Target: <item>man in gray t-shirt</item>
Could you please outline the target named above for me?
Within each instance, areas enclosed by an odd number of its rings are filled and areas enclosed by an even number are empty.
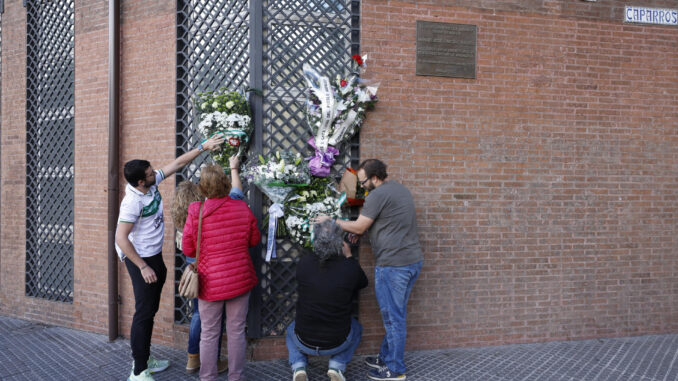
[[[423,257],[417,234],[415,209],[412,196],[408,189],[400,183],[391,180],[383,182],[369,193],[360,214],[373,220],[369,233],[370,240],[375,257],[377,266],[405,266],[421,261]]]
[[[387,179],[386,165],[378,159],[367,159],[360,164],[357,175],[362,186],[369,191],[358,219],[354,221],[337,220],[336,223],[346,232],[361,235],[369,230],[371,243],[376,260],[375,273],[375,290],[386,332],[378,356],[365,358],[366,364],[373,368],[367,375],[371,380],[406,380],[404,355],[406,332],[406,309],[410,293],[422,267],[423,254],[418,240],[415,209],[412,196],[408,189],[398,182]],[[330,217],[325,216],[317,218],[316,222],[322,222]]]

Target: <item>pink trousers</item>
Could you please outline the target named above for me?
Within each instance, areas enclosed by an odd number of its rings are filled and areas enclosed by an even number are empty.
[[[228,381],[239,381],[244,380],[243,373],[246,360],[246,339],[245,330],[250,292],[232,299],[212,302],[200,299],[198,304],[201,321],[200,354],[201,365],[199,374],[202,381],[210,381],[217,380],[218,371],[217,370],[218,342],[220,334],[222,316],[225,305],[227,340],[228,362],[229,369],[228,374]]]

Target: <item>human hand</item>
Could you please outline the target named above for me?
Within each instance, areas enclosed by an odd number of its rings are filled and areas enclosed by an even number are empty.
[[[223,134],[216,134],[203,143],[202,145],[205,150],[211,151],[218,147],[220,145],[225,141]]]
[[[347,239],[350,243],[355,245],[356,244],[358,243],[361,237],[361,235],[353,233],[348,233]]]
[[[331,217],[326,215],[317,215],[313,221],[314,224],[318,224],[331,219]]]
[[[141,270],[141,274],[143,278],[146,283],[153,283],[157,281],[158,280],[156,274],[152,268],[150,268],[147,264],[143,266],[142,266],[140,270]]]
[[[350,247],[348,243],[344,241],[343,244],[342,249],[342,253],[346,258],[350,258],[352,257],[352,253]]]
[[[237,154],[230,157],[229,158],[229,162],[230,168],[231,170],[236,169],[236,170],[239,169],[240,165],[240,160]]]

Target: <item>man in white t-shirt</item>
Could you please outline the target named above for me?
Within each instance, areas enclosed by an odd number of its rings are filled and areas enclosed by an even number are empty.
[[[192,161],[201,153],[216,148],[225,140],[221,137],[214,137],[155,171],[147,160],[131,160],[124,165],[124,176],[128,183],[121,205],[115,241],[119,257],[124,261],[131,279],[135,298],[135,312],[131,326],[130,341],[134,363],[132,371],[128,380],[135,381],[140,380],[149,381],[153,380],[151,373],[165,370],[169,365],[169,361],[156,359],[150,355],[150,346],[155,314],[158,310],[162,288],[166,278],[167,270],[162,258],[161,252],[164,238],[164,227],[162,198],[157,188],[159,183]]]

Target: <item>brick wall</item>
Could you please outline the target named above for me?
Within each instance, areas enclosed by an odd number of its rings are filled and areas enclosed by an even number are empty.
[[[74,308],[72,320],[75,328],[105,333],[108,329],[108,312],[107,245],[108,227],[107,223],[108,179],[108,18],[107,2],[96,1],[75,0],[75,138],[74,241]]]
[[[369,115],[361,135],[362,158],[379,157],[389,164],[390,177],[404,183],[414,193],[425,264],[409,305],[408,350],[669,332],[678,329],[678,271],[676,221],[678,142],[675,121],[678,116],[678,28],[621,24],[621,7],[609,1],[483,1],[478,9],[475,1],[416,1],[362,0],[361,51],[369,54],[368,77],[381,82],[378,108]],[[75,297],[72,305],[25,297],[25,10],[19,0],[6,2],[2,23],[2,192],[0,260],[0,313],[98,332],[107,331],[106,227],[108,31],[106,1],[76,0],[76,78]],[[175,3],[156,0],[123,1],[121,40],[121,162],[144,157],[158,168],[175,157]],[[415,24],[419,20],[478,25],[476,80],[415,76]],[[366,328],[359,353],[375,353],[384,333],[373,289],[373,260],[368,243],[363,245],[360,259],[372,283],[361,295],[360,318]],[[170,269],[156,321],[153,342],[185,347],[187,329],[173,325],[173,273]],[[133,311],[133,294],[125,266],[119,265],[120,333],[127,337]],[[250,357],[256,360],[287,356],[282,338],[268,338],[250,342]],[[173,225],[167,216],[164,260],[173,269]],[[173,177],[160,186],[166,208],[170,205],[175,182]],[[673,6],[673,2],[649,1],[647,6]],[[120,175],[120,198],[124,193],[124,179]]]
[[[139,2],[122,2],[121,33],[120,133],[120,164],[133,159],[148,159],[154,167],[158,168],[174,160],[176,153],[176,127],[175,123],[176,107],[176,3],[159,0]],[[175,187],[175,177],[171,177],[159,185],[165,208],[165,243],[163,247],[163,256],[168,272],[160,303],[160,311],[156,314],[153,338],[154,342],[169,344],[174,343],[174,230],[169,213],[172,193]],[[134,300],[131,283],[126,267],[122,263],[119,267],[119,293],[123,296],[120,311],[120,332],[128,338],[134,309]],[[124,197],[125,180],[121,173],[120,201]],[[176,344],[180,347],[185,346],[186,341]]]
[[[362,2],[361,52],[369,54],[369,76],[381,82],[378,109],[370,115],[361,135],[362,158],[377,156],[389,164],[391,177],[401,181],[414,192],[426,261],[411,299],[408,322],[408,349],[418,349],[631,335],[675,331],[678,326],[676,274],[678,270],[677,211],[678,134],[675,122],[678,112],[678,28],[621,24],[623,6],[604,1],[593,3],[570,1],[482,1],[483,9],[471,7],[478,2],[460,2],[466,7],[453,7],[442,1],[389,1],[367,0]],[[416,20],[477,25],[477,80],[415,76]],[[361,350],[376,351],[381,333],[371,292],[363,296],[360,317],[370,319]],[[365,265],[373,263],[368,250],[361,257]],[[648,6],[675,6],[675,2],[663,1]]]
[[[26,79],[26,13],[20,2],[5,2],[5,12],[2,17],[2,117],[1,132],[2,146],[0,160],[2,167],[2,199],[0,220],[1,230],[1,260],[2,270],[0,278],[0,305],[3,311],[10,314],[23,314],[29,306],[24,306],[25,284],[25,146],[26,139],[25,126]]]

